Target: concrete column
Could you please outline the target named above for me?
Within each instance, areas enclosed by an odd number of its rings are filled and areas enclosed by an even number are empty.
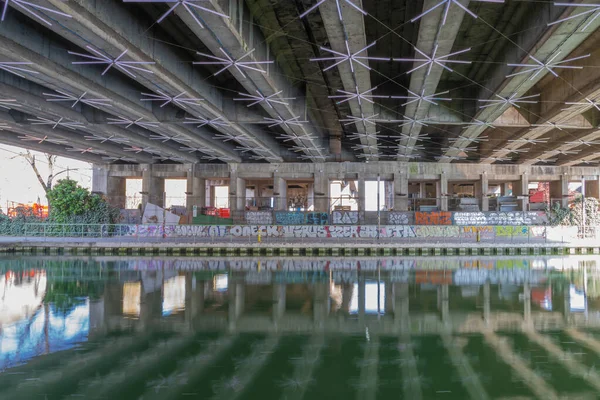
[[[196,205],[198,216],[200,213],[200,209],[206,206],[206,179],[197,177],[196,178],[194,168],[192,171],[188,171],[187,178],[187,187],[186,194],[187,196],[186,203],[189,221],[191,224],[193,216],[193,209]]]
[[[275,205],[275,210],[288,210],[287,197],[287,181],[276,173],[274,176],[274,184],[273,189],[274,187]]]
[[[314,183],[310,183],[308,184],[307,193],[307,210],[311,211],[314,210],[315,204],[315,196]]]
[[[239,178],[237,173],[237,169],[232,168],[230,172],[229,193],[229,204],[231,212],[241,212],[245,210],[246,183],[245,179]]]
[[[109,203],[113,206],[122,209],[124,209],[126,205],[126,178],[110,176],[110,172],[109,169],[102,166],[94,166],[92,172],[92,192],[100,194],[106,197]]]
[[[419,185],[419,197],[422,199],[427,197],[426,188],[426,182],[420,182]]]
[[[358,174],[358,188],[357,186],[358,194],[358,211],[361,212],[365,211],[366,205],[366,198],[365,179],[363,174]]]
[[[322,212],[330,212],[330,202],[329,198],[330,191],[329,180],[325,173],[324,173],[322,169],[316,169],[314,175],[314,197],[315,211]]]
[[[521,211],[528,211],[529,199],[529,189],[528,191],[529,180],[528,175],[525,173],[521,175],[521,179],[513,183],[513,196],[517,196]]]
[[[500,185],[501,196],[508,196],[510,192],[511,195],[512,193],[511,184],[510,182],[506,182],[501,184]]]
[[[446,174],[442,173],[440,179],[437,183],[436,190],[436,196],[439,200],[438,199],[439,207],[440,211],[448,211],[448,183]]]
[[[393,187],[394,195],[394,200],[393,207],[394,211],[407,211],[409,206],[408,193],[408,177],[406,173],[400,172],[396,172],[394,175],[394,183]]]
[[[142,175],[142,205],[144,210],[148,202],[156,205],[160,207],[164,207],[164,196],[165,186],[164,179],[153,175],[152,166],[148,164],[142,165],[143,170]]]
[[[591,197],[593,198],[600,199],[600,182],[598,179],[594,180],[587,180],[586,178],[585,185],[585,197]]]
[[[559,180],[550,182],[550,195],[551,201],[559,200],[562,207],[564,208],[568,207],[568,188],[569,178],[565,175],[561,175]]]
[[[481,176],[481,182],[480,180],[481,190],[481,211],[485,212],[489,211],[489,200],[488,196],[489,190],[489,181],[487,173],[483,173]]]

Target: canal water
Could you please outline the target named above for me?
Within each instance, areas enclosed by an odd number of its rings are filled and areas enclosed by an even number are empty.
[[[249,259],[84,257],[0,258],[0,399],[144,399],[531,399],[538,398],[598,399],[600,394],[600,259],[590,257],[548,258],[479,258]]]

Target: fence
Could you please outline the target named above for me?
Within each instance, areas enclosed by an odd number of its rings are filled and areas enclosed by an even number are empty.
[[[467,243],[564,243],[582,238],[585,232],[587,238],[598,238],[599,228],[587,227],[584,233],[577,227],[513,226],[439,226],[405,225],[393,226],[355,225],[351,226],[335,225],[309,226],[257,225],[209,226],[203,225],[134,225],[122,224],[114,225],[92,224],[88,225],[60,224],[16,224],[10,228],[3,224],[0,228],[0,234],[6,236],[35,237],[102,238],[120,238],[126,240],[137,240],[150,238],[163,239],[185,239],[193,241],[217,242],[267,242],[288,241],[292,238],[294,242],[310,241],[315,242],[327,242],[342,239],[348,242],[375,239],[383,241],[408,243],[413,242],[430,242],[454,244]]]

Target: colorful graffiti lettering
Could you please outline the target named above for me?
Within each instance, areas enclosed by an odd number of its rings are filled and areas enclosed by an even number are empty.
[[[332,214],[332,224],[358,224],[359,220],[359,215],[358,211],[334,211]]]
[[[415,225],[452,225],[452,212],[415,212]]]
[[[305,221],[305,217],[304,213],[296,212],[275,212],[275,223],[281,225],[302,225]]]
[[[306,216],[306,224],[309,225],[326,225],[329,221],[329,214],[325,212],[313,212],[311,213],[307,213]]]
[[[389,212],[388,215],[388,224],[391,225],[407,225],[412,224],[413,220],[414,220],[413,215],[412,213],[408,212]]]

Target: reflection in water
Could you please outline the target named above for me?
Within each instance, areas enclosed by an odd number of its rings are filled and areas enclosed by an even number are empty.
[[[593,258],[461,259],[457,258],[318,259],[245,259],[137,258],[102,257],[95,259],[37,257],[0,260],[0,399],[68,398],[153,399],[206,398],[241,399],[399,398],[412,399],[446,398],[459,399],[522,398],[596,398],[600,388],[600,301],[598,260]]]

